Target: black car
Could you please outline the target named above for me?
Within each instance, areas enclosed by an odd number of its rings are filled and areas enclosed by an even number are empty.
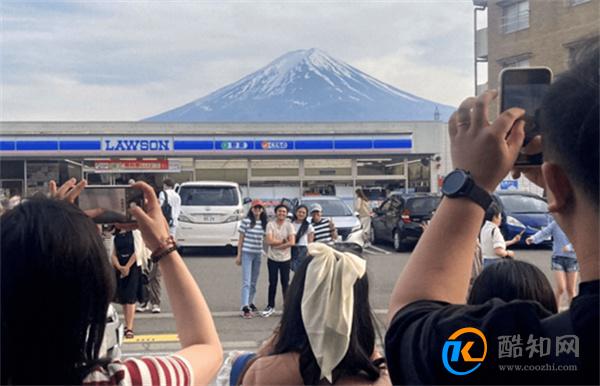
[[[397,251],[404,250],[417,242],[423,232],[423,224],[431,219],[432,214],[436,209],[440,202],[442,196],[432,193],[392,193],[374,212],[372,219],[371,236],[370,234],[371,242],[375,243],[381,240],[387,241],[391,241]]]

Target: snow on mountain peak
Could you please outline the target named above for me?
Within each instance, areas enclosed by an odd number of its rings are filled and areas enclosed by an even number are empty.
[[[151,121],[204,121],[309,121],[313,120],[328,121],[369,120],[432,120],[437,105],[442,118],[447,118],[453,109],[409,94],[382,82],[345,63],[334,58],[318,48],[311,48],[292,51],[280,56],[264,67],[232,84],[183,106],[147,119]]]

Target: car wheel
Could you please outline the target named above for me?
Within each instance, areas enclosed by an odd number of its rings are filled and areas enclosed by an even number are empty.
[[[402,242],[402,239],[399,231],[395,229],[393,236],[393,246],[396,251],[400,252],[405,251],[406,247],[406,244]]]

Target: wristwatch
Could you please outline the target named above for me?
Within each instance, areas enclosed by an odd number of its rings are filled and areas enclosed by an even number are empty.
[[[442,187],[442,192],[447,198],[465,197],[470,199],[479,205],[485,210],[487,210],[493,200],[491,195],[485,190],[476,184],[468,171],[460,169],[456,169],[448,174],[444,179]]]

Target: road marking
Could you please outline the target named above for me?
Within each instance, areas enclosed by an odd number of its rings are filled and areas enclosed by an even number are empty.
[[[174,313],[166,313],[154,314],[143,314],[137,313],[135,318],[144,320],[147,319],[170,319],[174,318]],[[212,312],[211,314],[213,318],[226,317],[240,317],[240,311],[220,311],[218,312]],[[386,314],[388,309],[376,309],[373,313],[380,314]],[[282,311],[275,311],[273,315],[278,316],[282,316]],[[119,319],[124,320],[123,314],[119,313]],[[261,318],[259,315],[257,318]]]
[[[157,334],[137,335],[133,338],[129,339],[125,338],[124,341],[125,344],[138,343],[156,343],[177,342],[179,341],[177,334],[173,333],[166,334]]]
[[[373,245],[371,245],[365,250],[372,249],[380,253],[382,253],[388,255],[392,253],[384,249],[377,247]],[[372,253],[374,252],[369,252]]]

